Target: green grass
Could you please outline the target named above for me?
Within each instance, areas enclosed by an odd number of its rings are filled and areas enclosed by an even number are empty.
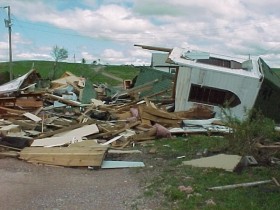
[[[93,65],[77,63],[72,63],[60,62],[57,67],[57,70],[55,75],[57,79],[66,71],[71,72],[78,76],[83,76],[90,80],[91,82],[96,83],[106,83],[113,86],[118,85],[120,82],[102,75],[101,72],[95,72],[93,68],[99,67]],[[35,68],[40,74],[44,79],[51,78],[52,80],[53,70],[53,66],[54,62],[50,61],[13,61],[13,74],[15,78],[26,73],[32,68],[33,64]],[[105,71],[119,77],[123,79],[133,79],[139,72],[137,68],[130,66],[105,66]],[[0,64],[0,72],[9,71],[9,62],[4,62]]]
[[[105,71],[111,74],[121,78],[125,80],[133,79],[134,77],[138,75],[139,71],[138,69],[133,66],[127,65],[121,65],[119,66],[113,65],[109,66],[108,65],[105,69]]]
[[[146,188],[145,194],[146,198],[155,199],[159,197],[164,197],[161,209],[176,209],[180,210],[191,209],[230,209],[234,210],[239,209],[280,209],[278,202],[280,189],[271,184],[267,184],[254,187],[241,188],[219,191],[211,191],[206,188],[217,186],[265,180],[269,180],[272,177],[277,177],[279,181],[279,166],[270,167],[258,166],[245,168],[241,173],[229,172],[220,169],[206,168],[199,168],[182,165],[182,161],[197,158],[196,153],[202,151],[207,148],[209,152],[225,152],[228,145],[228,140],[218,137],[196,136],[192,136],[187,138],[180,137],[175,139],[157,140],[152,147],[157,149],[157,153],[153,155],[145,154],[145,162],[148,166],[138,173],[143,173],[143,181]],[[177,188],[182,185],[185,186],[191,186],[194,190],[191,197]],[[205,201],[212,199],[216,204],[215,206],[207,205]],[[180,156],[186,156],[182,159],[176,159]],[[145,149],[149,150],[151,146],[149,146]],[[149,167],[150,164],[154,167]]]

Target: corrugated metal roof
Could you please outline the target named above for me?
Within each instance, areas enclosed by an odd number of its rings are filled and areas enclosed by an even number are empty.
[[[140,97],[143,97],[151,95],[159,92],[165,90],[172,88],[173,86],[174,75],[169,73],[164,72],[148,67],[140,67],[140,72],[138,76],[136,82],[134,86],[135,87],[146,84],[147,83],[156,79],[160,80],[154,84],[151,90],[141,92]]]

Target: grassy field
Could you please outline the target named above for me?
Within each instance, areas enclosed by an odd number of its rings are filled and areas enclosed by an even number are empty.
[[[280,209],[279,202],[279,196],[280,188],[271,183],[254,187],[241,188],[219,191],[211,191],[207,189],[211,187],[227,185],[247,182],[251,182],[271,179],[271,177],[279,177],[279,166],[258,166],[245,168],[241,173],[229,172],[220,169],[206,168],[199,168],[182,165],[182,161],[198,158],[196,154],[206,149],[210,152],[225,152],[229,145],[227,139],[220,137],[194,136],[189,137],[181,137],[173,139],[158,140],[153,144],[147,144],[143,149],[147,151],[143,156],[146,167],[140,170],[135,170],[135,173],[139,173],[142,178],[142,184],[145,189],[145,199],[161,199],[161,205],[156,209],[175,209],[179,210],[192,209],[219,209],[223,210],[227,209],[232,210],[255,209],[253,210],[270,209]],[[191,187],[193,192],[188,194],[179,190],[179,186]],[[156,154],[148,154],[151,149],[155,150]],[[181,160],[176,157],[185,156]]]
[[[61,76],[65,71],[71,72],[78,76],[82,76],[88,78],[91,82],[96,83],[106,83],[113,86],[119,84],[120,82],[111,78],[105,77],[107,76],[102,75],[102,71],[104,71],[119,77],[123,79],[133,79],[137,75],[139,71],[136,67],[130,66],[119,66],[111,65],[102,67],[102,70],[97,72],[95,69],[101,67],[99,66],[86,64],[76,63],[70,63],[60,62],[57,67],[57,70],[55,76],[57,78]],[[14,61],[13,64],[13,74],[15,78],[26,73],[34,66],[34,67],[40,74],[43,78],[48,78],[53,79],[53,70],[54,62],[50,61]],[[0,64],[0,72],[9,71],[9,63],[5,62]]]

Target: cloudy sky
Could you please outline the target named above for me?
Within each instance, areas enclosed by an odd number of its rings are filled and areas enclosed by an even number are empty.
[[[274,0],[174,0],[62,0],[0,0],[0,7],[11,6],[13,56],[13,60],[52,60],[51,53],[52,47],[56,45],[66,48],[69,53],[68,62],[81,62],[83,57],[89,63],[99,59],[104,63],[117,64],[149,64],[152,52],[133,46],[139,44],[171,48],[180,47],[204,51],[246,59],[249,55],[254,58],[261,57],[272,67],[280,67],[280,0]],[[0,21],[0,62],[9,60],[8,53],[8,31],[5,27],[4,21]],[[7,16],[7,9],[0,8],[0,19],[5,20]]]

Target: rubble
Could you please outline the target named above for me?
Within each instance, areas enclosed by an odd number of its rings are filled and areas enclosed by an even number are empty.
[[[213,110],[205,106],[198,105],[185,111],[170,111],[174,105],[174,98],[172,94],[172,83],[173,75],[162,73],[151,76],[146,80],[148,74],[146,70],[139,75],[135,83],[130,84],[130,88],[126,86],[123,90],[113,91],[108,95],[108,86],[93,84],[85,78],[77,76],[69,72],[65,72],[61,78],[51,81],[49,87],[39,87],[40,76],[35,70],[31,70],[27,74],[0,86],[0,115],[2,119],[0,123],[0,149],[4,151],[1,156],[15,156],[32,163],[65,166],[83,166],[105,168],[103,161],[107,153],[115,151],[116,154],[122,154],[121,149],[129,148],[141,142],[163,138],[170,138],[174,135],[190,134],[200,132],[224,134],[230,132],[229,128],[223,126],[219,120],[214,117]],[[127,163],[127,167],[134,167],[132,163]],[[122,167],[123,162],[119,165],[107,167]],[[122,153],[135,153],[131,151]],[[5,151],[10,149],[11,153]],[[263,149],[263,146],[256,145]]]

